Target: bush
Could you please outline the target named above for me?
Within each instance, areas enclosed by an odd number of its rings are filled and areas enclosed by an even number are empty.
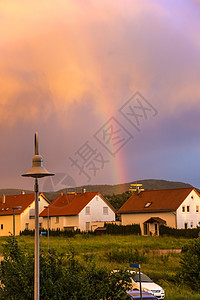
[[[140,254],[140,252],[136,249],[133,251],[132,249],[128,249],[124,250],[115,249],[115,250],[110,251],[107,253],[106,254],[107,259],[110,261],[115,261],[119,263],[142,263],[146,261],[146,257],[144,253]]]
[[[80,231],[64,230],[57,229],[55,230],[49,230],[49,235],[52,236],[61,236],[70,237],[74,237],[75,235],[76,234],[80,232]]]
[[[26,229],[22,231],[20,231],[20,236],[23,235],[28,236],[26,235],[34,236],[35,230],[32,230]]]
[[[50,237],[51,236],[61,236],[70,237],[74,237],[75,235],[80,233],[80,230],[73,231],[71,230],[63,230],[57,229],[55,230],[49,230]],[[35,230],[29,230],[25,229],[24,231],[20,231],[20,235],[27,235],[34,236],[34,234]],[[39,231],[43,232],[41,231],[46,231],[47,234],[47,230],[42,229]]]
[[[125,225],[127,226],[113,224],[109,224],[105,223],[106,231],[107,234],[116,234],[116,235],[120,234],[125,235],[134,234],[141,235],[141,231],[140,226],[139,224]]]
[[[121,271],[117,274],[110,272],[104,268],[98,268],[94,262],[80,264],[75,258],[73,250],[69,256],[63,255],[57,255],[55,251],[52,251],[45,255],[41,252],[40,259],[40,298],[44,300],[51,299],[61,300],[62,299],[84,299],[91,300],[110,299],[115,300],[124,299],[129,299],[126,292],[130,288],[130,284],[125,272]],[[9,237],[4,246],[4,252],[3,250],[4,259],[0,265],[0,276],[1,280],[0,291],[0,299],[7,299],[12,300],[16,299],[25,300],[32,300],[34,297],[34,255],[22,250],[18,247],[17,239],[15,245],[13,243],[13,237]]]
[[[190,243],[186,246],[184,248],[181,255],[180,266],[181,266],[179,275],[183,282],[188,284],[196,291],[200,292],[200,238],[198,238],[198,239],[190,241]]]
[[[200,232],[200,228],[186,229],[177,229],[169,227],[164,225],[160,225],[159,230],[159,234],[162,235],[168,235],[176,237],[196,238],[198,238],[199,232]]]
[[[34,260],[33,256],[29,255],[25,255],[18,246],[17,239],[14,246],[12,235],[7,240],[3,247],[3,253],[4,259],[1,263],[0,274],[1,281],[0,292],[0,299],[8,299],[12,300],[17,299],[33,299],[33,287],[34,283],[33,282]]]

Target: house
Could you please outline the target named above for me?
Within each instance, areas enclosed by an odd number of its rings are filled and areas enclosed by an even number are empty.
[[[159,224],[165,224],[170,227],[179,229],[188,228],[194,228],[200,225],[200,195],[196,189],[192,187],[187,188],[171,189],[139,191],[139,190],[130,197],[118,211],[121,217],[121,225],[136,224],[140,224],[142,234],[147,235],[159,235]]]
[[[0,236],[8,236],[10,233],[13,234],[13,226],[14,214],[15,216],[15,235],[19,235],[20,231],[27,229],[33,230],[35,227],[35,193],[30,194],[26,194],[22,193],[24,194],[2,196],[0,199]],[[48,199],[41,193],[39,196],[39,213],[45,208],[43,207],[49,204]],[[17,209],[17,207],[21,207],[21,209]]]
[[[116,211],[112,206],[100,193],[96,192],[88,192],[84,191],[83,193],[71,193],[65,194],[61,193],[40,215],[40,217],[43,217],[42,226],[44,228],[48,228],[48,215],[49,217],[49,228],[52,230],[60,229],[61,230],[74,230],[79,229],[82,231],[94,230],[98,227],[104,226],[104,222],[108,222],[115,221],[115,215]]]

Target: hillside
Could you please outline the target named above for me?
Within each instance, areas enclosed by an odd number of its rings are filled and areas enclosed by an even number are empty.
[[[111,196],[114,194],[121,194],[129,190],[130,184],[133,183],[142,183],[143,187],[145,190],[149,190],[154,189],[152,190],[160,189],[181,188],[189,187],[192,185],[181,182],[177,182],[162,180],[151,179],[147,179],[145,180],[140,180],[122,184],[112,185],[90,185],[84,186],[86,190],[91,192],[96,191],[100,192],[103,195]],[[81,192],[83,187],[76,187],[74,188],[68,188],[64,189],[54,192],[46,192],[44,193],[47,198],[51,201],[55,199],[60,193],[65,193],[73,191],[77,192]]]
[[[111,196],[124,193],[129,190],[130,184],[133,183],[142,183],[144,189],[147,190],[156,189],[160,189],[179,188],[190,187],[191,185],[181,182],[177,182],[162,180],[151,179],[147,179],[145,180],[140,180],[122,184],[112,185],[90,185],[84,186],[85,190],[93,192],[94,191],[98,191],[103,194],[101,195]],[[60,193],[65,193],[74,191],[77,192],[81,192],[83,187],[75,187],[73,188],[68,188],[53,192],[44,192],[45,196],[51,201],[55,199]],[[3,194],[8,195],[18,194],[22,193],[22,189],[0,189],[0,198]],[[33,191],[29,190],[24,190],[25,193],[30,194],[28,193],[33,193]]]
[[[25,192],[27,194],[33,193],[34,192],[30,190],[14,189],[8,188],[10,189],[0,189],[0,198],[3,194],[6,195],[13,195],[22,194],[20,193]]]

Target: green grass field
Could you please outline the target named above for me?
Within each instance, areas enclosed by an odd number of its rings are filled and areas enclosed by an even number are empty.
[[[176,275],[179,269],[179,262],[181,254],[175,249],[180,249],[189,242],[189,239],[168,237],[149,237],[129,235],[130,236],[119,236],[109,235],[99,236],[89,235],[85,235],[77,235],[73,238],[55,237],[50,237],[50,248],[54,249],[59,253],[69,254],[72,249],[77,257],[84,263],[89,260],[95,260],[98,265],[104,266],[110,270],[122,268],[129,268],[129,262],[133,263],[137,263],[137,261],[129,261],[129,259],[123,262],[121,259],[111,261],[113,260],[108,259],[107,252],[122,251],[125,257],[130,251],[138,250],[140,254],[145,256],[145,261],[141,265],[141,271],[145,273],[164,288],[166,293],[166,299],[180,300],[181,299],[200,299],[200,295],[191,290],[189,286],[179,283],[178,279]],[[28,236],[21,236],[16,238],[20,247],[34,252],[34,237]],[[42,251],[47,252],[47,237],[42,236]],[[2,245],[6,238],[0,237],[0,253],[2,253]]]

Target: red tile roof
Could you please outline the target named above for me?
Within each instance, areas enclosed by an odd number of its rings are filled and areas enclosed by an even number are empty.
[[[87,204],[97,195],[99,195],[107,204],[114,212],[116,212],[115,210],[109,202],[105,199],[103,197],[100,193],[96,192],[84,192],[86,193],[81,193],[75,194],[77,193],[69,194],[62,194],[58,196],[57,197],[49,206],[49,216],[59,216],[74,215],[78,215]],[[48,213],[48,209],[47,208],[41,212],[40,215],[42,217],[47,217]]]
[[[13,213],[13,208],[18,206],[22,206],[22,209],[16,209],[15,211],[15,215],[20,214],[30,205],[35,201],[35,194],[33,193],[31,194],[24,194],[12,195],[8,195],[0,197],[0,216],[8,215],[12,215]],[[48,202],[49,202],[47,198],[42,194],[39,194]],[[5,203],[3,203],[3,198],[5,199]]]
[[[119,210],[118,213],[126,213],[149,212],[176,211],[181,204],[189,194],[192,190],[195,190],[198,195],[198,193],[195,188],[191,187],[187,188],[170,189],[156,190],[149,190],[140,192],[139,194],[135,193],[129,198]]]
[[[13,209],[11,208],[18,206],[22,206],[22,209],[18,210],[15,210],[15,214],[20,214],[34,201],[35,197],[34,193],[32,194],[26,194],[12,195],[2,196],[0,199],[0,216],[7,215],[12,215],[13,213]],[[5,199],[5,203],[3,203],[3,196]]]

